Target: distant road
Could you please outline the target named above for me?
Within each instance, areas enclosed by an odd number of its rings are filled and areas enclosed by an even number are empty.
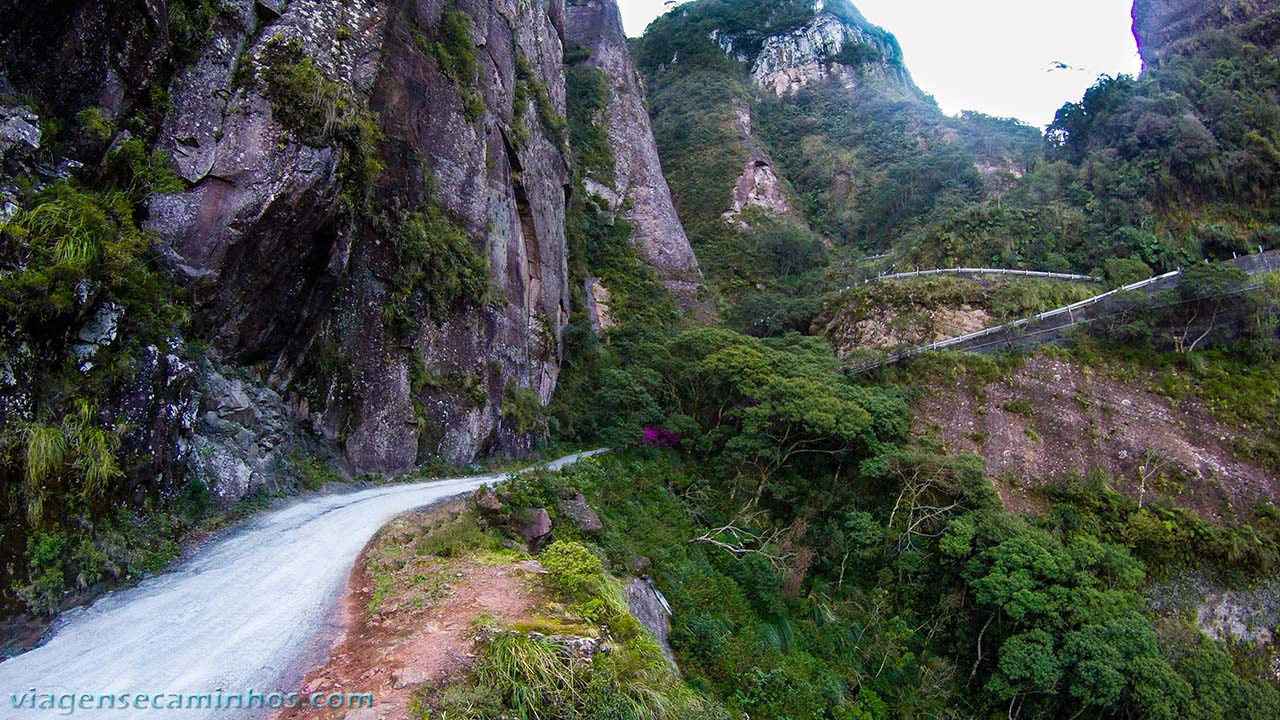
[[[1165,274],[1105,292],[1094,297],[1027,318],[905,350],[863,365],[844,369],[847,375],[860,375],[930,351],[945,350],[988,353],[1006,349],[1025,348],[1063,341],[1065,332],[1082,322],[1093,322],[1104,312],[1109,302],[1121,294],[1141,291],[1149,295],[1160,289],[1177,286],[1183,270],[1176,270]],[[1233,266],[1251,275],[1280,271],[1280,250],[1266,250],[1259,253],[1236,257],[1220,264]],[[1226,295],[1234,295],[1246,290],[1254,290],[1257,286],[1250,285]]]
[[[133,588],[109,594],[88,607],[67,612],[46,644],[0,664],[0,718],[11,720],[52,717],[187,720],[261,717],[270,712],[217,709],[158,710],[16,709],[11,694],[76,695],[187,693],[294,692],[306,669],[323,660],[333,633],[334,611],[356,557],[377,531],[399,514],[500,481],[506,475],[489,475],[383,487],[314,498],[259,516],[200,550],[195,556]],[[554,470],[605,450],[567,456],[545,466]]]
[[[996,268],[976,268],[962,267],[960,268],[944,268],[920,270],[881,275],[865,279],[864,284],[882,281],[940,275],[954,275],[963,277],[1004,276],[1059,280],[1074,282],[1100,283],[1104,281],[1103,277],[1077,274]]]

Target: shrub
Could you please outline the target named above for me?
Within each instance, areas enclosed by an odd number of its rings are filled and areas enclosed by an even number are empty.
[[[548,573],[546,577],[548,584],[557,591],[572,599],[583,599],[598,591],[603,581],[603,568],[602,561],[581,544],[569,541],[558,541],[553,543],[540,554],[539,561]]]
[[[62,535],[55,533],[39,533],[28,538],[27,545],[28,579],[26,583],[13,585],[13,590],[20,600],[34,612],[52,615],[56,613],[66,584],[64,548],[65,540]]]
[[[262,57],[263,67],[261,74],[274,118],[301,143],[318,147],[337,144],[343,152],[339,170],[345,186],[344,195],[350,210],[363,209],[367,204],[373,186],[383,169],[379,154],[383,138],[378,117],[362,105],[349,89],[328,78],[306,53],[300,41],[285,41],[277,37],[268,42]]]
[[[642,435],[641,439],[644,444],[651,447],[677,448],[680,443],[680,436],[673,432],[664,428],[659,428],[647,427],[642,430]]]
[[[339,483],[343,481],[342,476],[326,463],[319,459],[309,455],[299,449],[295,449],[290,459],[290,463],[297,474],[298,482],[307,490],[317,490],[326,484]]]
[[[442,522],[434,524],[414,542],[416,553],[451,558],[462,557],[478,551],[496,550],[498,546],[497,540],[482,529],[477,517],[473,513],[467,512],[452,515]]]
[[[104,146],[111,141],[116,132],[116,125],[111,119],[104,116],[98,107],[84,109],[75,116],[83,137],[89,142],[99,147]]]
[[[159,149],[149,153],[139,139],[131,139],[121,143],[106,155],[98,172],[98,182],[125,192],[135,204],[142,204],[150,195],[176,193],[185,189],[184,183],[170,167],[168,154]]]
[[[489,300],[489,267],[487,257],[475,247],[475,240],[459,223],[445,213],[435,201],[429,201],[423,211],[401,215],[395,227],[396,272],[388,286],[388,294],[383,304],[382,315],[384,323],[393,332],[403,335],[413,332],[422,318],[441,321],[450,313],[469,307],[478,307]]]
[[[1126,286],[1152,277],[1153,273],[1150,267],[1140,259],[1135,257],[1107,259],[1104,264],[1103,273],[1108,285],[1114,288]]]
[[[1034,407],[1030,401],[1024,398],[1018,398],[1006,402],[1001,405],[1002,409],[1015,415],[1028,419],[1034,418]]]

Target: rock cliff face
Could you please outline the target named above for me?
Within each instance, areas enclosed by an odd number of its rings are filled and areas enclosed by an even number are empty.
[[[1239,35],[1248,41],[1272,48],[1280,37],[1280,9],[1266,0],[1136,0],[1133,8],[1134,30],[1145,65],[1157,63],[1169,52],[1188,48],[1207,30],[1226,29]]]
[[[586,64],[603,72],[608,80],[610,94],[604,117],[613,157],[613,187],[601,187],[598,182],[587,185],[616,208],[624,208],[624,218],[634,226],[632,241],[642,258],[655,272],[680,308],[702,312],[710,310],[697,260],[675,209],[653,137],[640,79],[630,55],[616,0],[569,0],[567,9],[566,40],[581,46],[589,53]]]
[[[114,3],[61,0],[44,13],[17,2],[0,1],[0,90],[32,98],[40,113],[69,122],[84,108],[93,108],[170,156],[184,189],[150,198],[147,224],[172,275],[190,292],[192,321],[188,340],[199,340],[210,361],[185,361],[186,345],[139,360],[139,381],[138,426],[173,426],[143,445],[238,494],[258,484],[298,436],[320,437],[341,452],[354,473],[400,473],[431,456],[463,464],[484,453],[517,454],[529,447],[533,403],[547,403],[556,384],[568,304],[564,219],[567,185],[562,0],[290,0],[221,0],[204,6],[213,16],[191,33],[192,4],[178,0]],[[432,304],[423,299],[454,278],[430,275],[450,255],[478,254],[488,274],[488,291]],[[5,114],[5,154],[39,127],[30,108]],[[443,250],[430,246],[442,227],[465,240]],[[430,228],[413,245],[403,238],[415,220]],[[389,322],[388,307],[399,307],[408,320]],[[419,264],[421,277],[406,279],[405,267]],[[670,261],[683,269],[691,256]]]
[[[783,103],[806,86],[833,79],[849,91],[870,93],[880,96],[923,98],[904,66],[901,50],[892,35],[872,25],[847,0],[813,0],[812,17],[799,26],[767,36],[751,30],[736,34],[719,29],[711,30],[711,39],[728,55],[747,67],[754,86],[749,92],[762,92],[781,98]],[[802,222],[768,151],[752,129],[753,103],[739,102],[731,124],[747,159],[733,187],[731,202],[723,217],[735,221],[746,208],[758,208],[768,216]],[[850,178],[847,174],[833,182],[832,192],[840,195],[842,182],[847,187]]]
[[[736,219],[744,210],[754,207],[773,217],[792,217],[796,215],[792,206],[785,193],[781,180],[773,169],[773,161],[757,140],[752,127],[751,108],[744,103],[739,105],[732,123],[740,145],[747,150],[748,157],[742,173],[738,178],[733,189],[730,208],[722,215],[728,220]]]
[[[814,16],[804,25],[784,33],[765,37],[757,52],[747,53],[736,48],[743,44],[738,38],[716,32],[713,38],[727,53],[750,66],[751,76],[759,87],[779,95],[790,94],[815,81],[834,76],[849,89],[865,82],[886,81],[905,90],[911,90],[914,86],[903,64],[901,51],[893,37],[869,24],[856,9],[843,0],[814,0]]]

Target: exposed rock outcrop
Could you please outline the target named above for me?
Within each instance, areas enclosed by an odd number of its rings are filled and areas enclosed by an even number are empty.
[[[1148,65],[1158,63],[1166,54],[1192,45],[1198,37],[1211,30],[1228,29],[1246,40],[1272,48],[1280,38],[1280,9],[1266,0],[1136,0],[1133,7],[1134,31],[1144,63]]]
[[[739,48],[748,43],[737,37],[716,32],[711,37],[725,52],[750,66],[752,77],[758,86],[779,95],[790,94],[816,81],[833,77],[850,89],[865,81],[886,81],[908,92],[914,88],[910,75],[902,64],[901,50],[892,36],[871,25],[846,0],[814,0],[814,16],[805,24],[786,32],[764,37],[756,53],[745,52]],[[754,32],[747,42],[756,40]]]
[[[505,423],[503,410],[514,388],[528,388],[545,405],[554,390],[559,370],[561,332],[568,320],[569,296],[564,228],[568,170],[563,139],[552,132],[554,118],[539,116],[549,111],[563,118],[565,98],[562,62],[563,8],[559,0],[540,0],[516,10],[501,1],[458,4],[472,17],[470,40],[475,49],[476,77],[470,88],[453,81],[420,48],[411,33],[389,32],[371,106],[380,113],[386,136],[381,194],[391,202],[420,207],[435,201],[470,234],[479,240],[488,259],[493,301],[443,318],[421,318],[410,340],[386,332],[381,309],[388,296],[385,279],[395,274],[397,260],[375,227],[364,227],[333,323],[360,376],[352,379],[360,400],[351,416],[346,452],[354,467],[397,471],[411,466],[417,458],[437,454],[458,465],[490,451],[509,456],[527,450],[532,437]],[[415,388],[415,363],[433,377],[466,376],[482,393]],[[441,9],[422,1],[395,19],[392,26],[437,28]],[[475,120],[467,118],[468,93],[478,93],[485,111]]]
[[[596,278],[588,278],[585,283],[585,295],[588,317],[593,333],[601,337],[616,325],[611,310],[611,291]]]
[[[174,460],[169,477],[194,453],[220,457],[201,437],[228,451],[225,473],[212,466],[196,469],[221,478],[215,492],[232,496],[259,486],[267,463],[275,463],[297,437],[320,436],[337,446],[355,473],[400,473],[431,455],[462,465],[482,454],[517,455],[533,441],[527,423],[515,426],[503,406],[531,396],[546,404],[556,384],[569,303],[564,226],[569,164],[559,123],[565,112],[563,0],[462,0],[450,1],[223,0],[197,24],[199,8],[185,2],[107,3],[68,0],[46,13],[0,1],[0,83],[66,124],[88,107],[169,156],[186,189],[150,198],[147,230],[157,236],[164,262],[192,299],[192,338],[206,344],[213,367],[266,368],[249,395],[272,394],[268,415],[229,427],[221,405],[195,419],[195,394],[219,396],[225,383],[158,347],[153,359],[135,358],[165,392],[153,397],[154,415],[138,425],[153,428],[163,416],[188,416],[154,453]],[[449,298],[448,307],[409,304],[407,321],[394,331],[385,317],[403,265],[398,234],[407,217],[430,212],[467,236],[488,269],[489,291],[479,300]],[[1,114],[5,163],[40,144],[38,118],[26,107]],[[321,95],[295,105],[273,93],[272,73],[283,83],[310,83]],[[4,402],[20,406],[23,364],[18,357],[4,366]],[[675,269],[693,261],[681,231],[667,257],[654,255]],[[667,198],[655,152],[651,172],[637,183]],[[78,340],[87,359],[107,334],[85,331],[94,337]],[[161,378],[174,363],[185,366],[182,383]],[[300,127],[293,115],[318,114],[316,128]],[[456,43],[454,56],[437,51],[442,43]],[[75,171],[72,156],[60,174]]]
[[[1209,637],[1226,642],[1234,641],[1256,645],[1264,645],[1274,642],[1277,625],[1280,621],[1280,579],[1266,578],[1247,587],[1224,587],[1220,581],[1205,573],[1193,571],[1153,585],[1146,592],[1149,608],[1161,615],[1171,617],[1194,617],[1196,626]]]
[[[642,626],[651,631],[664,657],[674,666],[675,660],[669,642],[671,624],[667,609],[654,588],[645,579],[633,577],[628,579],[623,588],[629,611]]]
[[[750,107],[745,104],[739,106],[732,122],[740,145],[747,151],[748,157],[743,170],[733,188],[730,208],[722,215],[728,220],[734,220],[747,208],[756,207],[771,217],[794,216],[795,212],[785,193],[782,182],[773,169],[773,162],[758,142],[753,132]]]
[[[576,491],[561,501],[559,508],[561,514],[567,518],[580,530],[586,532],[600,532],[603,528],[603,524],[595,510],[589,505],[581,492]]]
[[[645,104],[643,87],[629,52],[616,0],[570,0],[567,7],[566,40],[586,48],[588,55],[586,64],[603,72],[608,80],[610,95],[604,117],[614,162],[612,182],[606,186],[598,180],[588,185],[588,190],[604,198],[615,209],[623,209],[624,217],[634,228],[631,239],[644,262],[651,266],[680,309],[709,313],[712,307],[705,296],[702,273],[674,206],[666,179],[663,173]]]

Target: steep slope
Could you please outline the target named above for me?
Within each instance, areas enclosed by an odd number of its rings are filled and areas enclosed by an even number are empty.
[[[1185,52],[1215,30],[1221,30],[1245,40],[1266,46],[1273,46],[1280,35],[1280,10],[1264,0],[1136,0],[1133,8],[1134,32],[1140,42],[1140,51],[1146,66],[1159,64],[1164,56],[1174,53]]]
[[[1141,1],[1134,4],[1134,30],[1146,64],[1140,77],[1104,77],[1078,102],[1066,103],[1047,130],[1047,145],[1035,167],[998,202],[987,201],[961,208],[918,232],[908,258],[919,264],[947,264],[972,258],[1044,269],[1098,270],[1117,258],[1165,272],[1204,258],[1218,259],[1275,245],[1278,219],[1274,200],[1280,178],[1277,149],[1280,108],[1275,93],[1280,77],[1274,51],[1279,17],[1269,3]]]
[[[520,448],[519,432],[500,426],[504,387],[530,388],[543,403],[555,388],[559,331],[566,321],[567,297],[563,224],[567,163],[557,124],[563,115],[564,94],[559,52],[563,10],[556,2],[534,6],[516,23],[488,3],[468,3],[443,11],[435,5],[343,4],[302,0],[274,12],[272,3],[241,2],[208,12],[202,34],[181,48],[135,34],[118,38],[93,36],[96,26],[141,21],[166,35],[179,24],[176,13],[81,8],[47,19],[39,34],[23,35],[32,18],[7,24],[7,81],[64,119],[89,106],[108,122],[151,134],[149,145],[172,156],[183,189],[151,195],[144,227],[161,239],[160,249],[193,297],[194,331],[224,360],[247,365],[266,363],[270,385],[309,401],[316,431],[342,438],[355,471],[404,471],[422,453],[464,462],[487,448]],[[102,43],[106,56],[85,59],[70,70],[83,84],[59,82],[26,63],[33,45],[46,42],[71,54]],[[358,378],[339,403],[335,379],[301,374],[320,337],[348,360],[342,370]],[[410,370],[419,366],[429,375],[473,374],[484,395],[473,409],[446,392],[426,392]],[[490,278],[441,292],[429,287],[451,261]],[[123,81],[113,42],[151,58]],[[414,402],[431,407],[421,419],[446,427],[444,438],[415,430]],[[419,226],[449,237],[456,247],[422,247]],[[166,93],[163,102],[119,96],[121,87]],[[317,388],[310,399],[296,392],[304,379]],[[173,64],[171,82],[156,67]],[[472,253],[485,260],[468,266]]]
[[[171,538],[212,506],[313,482],[327,459],[349,474],[398,474],[430,460],[463,465],[483,456],[517,457],[530,449],[557,381],[570,309],[565,221],[569,176],[563,60],[564,7],[560,0],[525,3],[295,0],[102,4],[69,0],[38,10],[13,2],[0,3],[0,204],[6,224],[0,228],[0,436],[4,518],[0,552],[7,561],[45,542],[45,587],[26,586],[24,603],[53,611],[72,579],[80,590],[160,564],[176,550]],[[119,541],[93,544],[113,532]]]
[[[655,22],[635,52],[652,92],[654,128],[679,208],[713,282],[736,293],[767,280],[750,238],[726,239],[719,215],[753,204],[774,217],[793,209],[832,245],[830,256],[855,269],[863,256],[885,256],[877,267],[980,265],[1094,273],[1119,257],[1165,272],[1198,258],[1219,258],[1274,243],[1277,135],[1275,11],[1256,3],[1139,2],[1134,8],[1135,30],[1149,62],[1142,78],[1105,78],[1079,102],[1064,106],[1046,136],[1020,123],[968,113],[949,119],[912,84],[890,35],[871,26],[846,2],[725,3],[708,0],[682,6]],[[744,117],[750,119],[752,143],[743,142]]]
[[[194,284],[202,322],[216,347],[242,363],[269,362],[273,381],[288,385],[317,336],[334,343],[350,385],[340,388],[338,378],[317,379],[318,429],[333,437],[345,432],[345,453],[356,471],[403,472],[426,454],[464,463],[486,448],[519,448],[518,432],[500,426],[504,387],[530,388],[545,403],[555,386],[559,332],[568,317],[562,206],[567,177],[563,142],[537,114],[563,114],[563,79],[558,59],[560,10],[555,4],[537,6],[521,23],[508,23],[500,9],[482,2],[444,10],[426,3],[405,9],[374,3],[350,5],[290,3],[278,21],[252,36],[241,62],[253,63],[259,81],[231,107],[204,88],[231,84],[232,58],[205,56],[174,85],[173,106],[156,142],[173,153],[192,189],[153,201],[154,225]],[[364,160],[384,168],[365,188],[350,186],[361,168],[342,168],[334,148],[291,142],[280,152],[262,140],[279,136],[268,108],[283,109],[273,78],[282,48],[301,66],[310,61],[380,120],[386,140]],[[449,255],[479,252],[490,279],[455,296],[424,301],[449,274],[474,267]],[[429,375],[470,374],[484,391],[483,403],[424,388],[410,370],[419,366]],[[451,235],[457,247],[422,247]],[[546,105],[515,97],[522,86]],[[206,175],[194,159],[215,158]],[[351,203],[364,204],[363,212],[343,211]]]
[[[640,80],[631,59],[617,4],[614,0],[571,0],[567,6],[566,43],[579,46],[586,56],[578,65],[601,71],[607,84],[608,101],[593,121],[606,129],[610,157],[599,165],[586,168],[585,189],[606,202],[611,212],[618,212],[632,227],[631,240],[645,263],[651,267],[681,309],[709,310],[698,262],[674,208],[653,137]]]
[[[762,288],[792,296],[812,291],[814,280],[777,283],[779,277],[799,278],[833,259],[883,253],[920,223],[943,211],[1001,194],[1027,170],[1041,137],[1030,127],[971,114],[951,120],[913,82],[894,36],[871,24],[846,0],[730,3],[706,0],[684,5],[656,21],[636,47],[636,58],[650,88],[655,131],[681,216],[694,239],[712,284],[735,298]],[[779,224],[792,227],[785,242],[774,231]],[[778,307],[777,300],[762,300],[761,306]],[[811,232],[825,239],[819,250]]]

